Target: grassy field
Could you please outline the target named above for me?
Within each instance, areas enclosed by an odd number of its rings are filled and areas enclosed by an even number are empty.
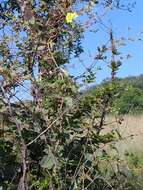
[[[116,143],[117,146],[121,154],[124,154],[125,150],[130,151],[135,153],[136,152],[142,152],[143,154],[143,115],[127,115],[122,118],[124,119],[121,124],[117,123],[114,117],[108,117],[107,122],[108,124],[104,131],[106,132],[114,129],[118,130],[121,135],[123,139]]]

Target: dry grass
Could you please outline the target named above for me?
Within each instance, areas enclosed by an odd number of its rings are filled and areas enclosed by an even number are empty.
[[[116,119],[110,116],[107,120],[107,123],[109,123],[105,129],[106,132],[114,129],[118,130],[121,135],[123,139],[116,143],[116,145],[118,148],[122,156],[127,149],[127,151],[136,152],[142,152],[143,154],[143,115],[134,115],[136,116],[131,115],[127,115],[125,116],[124,117],[124,122],[123,120],[122,124],[118,124],[115,120]]]

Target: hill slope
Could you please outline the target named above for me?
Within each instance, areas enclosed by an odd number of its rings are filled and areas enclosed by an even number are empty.
[[[118,78],[117,77],[116,82],[118,86],[118,96],[114,98],[113,102],[113,106],[119,114],[136,113],[142,113],[143,111],[143,74],[139,76],[132,76],[124,78]],[[107,85],[112,81],[109,80],[105,80],[97,87],[93,87],[84,93],[88,93],[93,95],[97,93],[96,92],[97,88],[101,88],[106,86]]]

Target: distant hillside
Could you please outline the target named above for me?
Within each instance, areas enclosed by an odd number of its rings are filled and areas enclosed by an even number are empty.
[[[130,84],[135,87],[140,89],[143,90],[143,73],[142,75],[136,76],[130,76],[122,79],[118,79],[122,82],[125,83]]]
[[[116,83],[119,85],[118,90],[118,95],[115,99],[114,97],[113,106],[118,113],[121,114],[125,114],[132,113],[134,114],[143,112],[143,74],[139,76],[131,76],[124,78],[118,78],[116,79]],[[102,88],[109,84],[111,81],[107,79],[108,80],[104,80],[100,85],[91,88],[84,93],[95,95],[96,93],[97,88]]]

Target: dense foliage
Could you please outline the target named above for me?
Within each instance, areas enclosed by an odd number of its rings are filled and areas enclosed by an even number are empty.
[[[114,111],[119,114],[138,114],[143,112],[143,75],[139,75],[141,76],[132,77],[128,77],[121,79],[117,78],[116,80],[116,84],[118,84],[118,88],[117,90],[118,92],[116,98],[115,96],[112,102]],[[96,91],[98,91],[98,88],[102,88],[104,86],[108,85],[110,82],[110,80],[105,80],[102,84],[97,87],[97,88],[95,87],[87,91],[86,93],[96,94]]]

